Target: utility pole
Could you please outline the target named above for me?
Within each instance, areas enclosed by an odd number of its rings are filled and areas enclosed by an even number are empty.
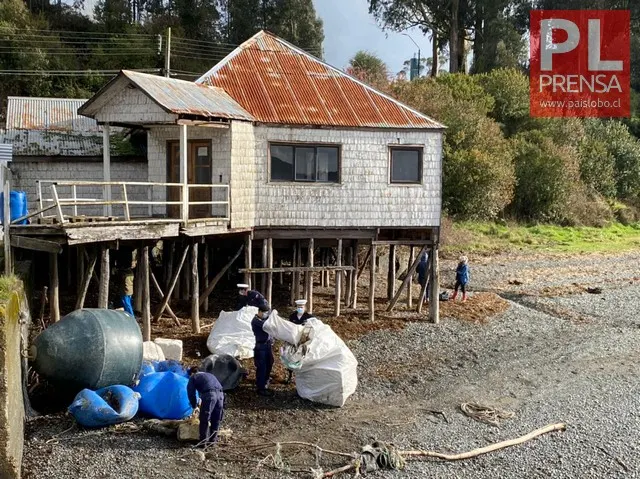
[[[170,77],[170,59],[171,31],[171,27],[168,27],[167,32],[167,39],[165,49],[165,77]]]

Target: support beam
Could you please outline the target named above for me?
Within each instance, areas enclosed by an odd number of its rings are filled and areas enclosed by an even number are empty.
[[[314,272],[311,270],[306,272],[307,280],[307,309],[309,314],[313,314],[313,296],[314,276]],[[308,245],[308,266],[313,269],[314,266],[314,239],[310,238]]]
[[[204,284],[208,284],[209,280],[209,245],[205,242],[203,245],[203,250],[202,257],[203,255],[202,270],[202,276]],[[203,311],[204,313],[208,313],[209,307],[209,302],[207,297],[202,305]]]
[[[262,242],[262,261],[261,263],[263,268],[268,268],[268,239],[264,239]],[[267,274],[263,273],[261,276],[261,289],[263,294],[266,294],[267,286]]]
[[[181,292],[180,299],[184,301],[188,301],[190,297],[191,281],[191,273],[189,268],[183,268],[180,292]],[[188,245],[185,247],[190,250],[190,246]]]
[[[342,276],[346,283],[345,300],[345,307],[349,308],[351,306],[352,288],[353,287],[352,274],[351,270],[345,271],[343,276]],[[353,259],[353,251],[350,245],[349,247],[345,248],[345,263],[352,267]]]
[[[427,268],[425,275],[426,280],[424,285],[421,286],[421,290],[419,299],[416,311],[421,314],[422,310],[423,304],[426,298],[429,281],[431,273],[431,261],[428,261]]]
[[[376,246],[372,244],[371,248],[370,265],[370,282],[369,289],[370,287],[369,300],[370,320],[373,321],[375,320],[375,301],[376,279]]]
[[[335,275],[335,313],[334,313],[336,317],[340,316],[341,302],[342,271],[336,270]],[[336,254],[336,266],[342,266],[342,239],[338,239]]]
[[[171,279],[173,275],[173,268],[175,248],[175,241],[165,240],[163,252],[164,262],[166,265],[166,272],[164,280],[165,288],[168,289],[170,284]]]
[[[413,274],[410,274],[411,278],[407,285],[407,305],[410,310],[412,307],[412,298],[413,300],[412,294]],[[408,272],[415,259],[415,251],[413,246],[410,246],[410,251],[407,269]],[[417,257],[420,258],[420,256]]]
[[[191,247],[191,310],[192,332],[196,334],[200,334],[200,324],[199,301],[199,289],[198,254],[198,243],[194,243]]]
[[[57,322],[60,320],[59,297],[59,283],[58,260],[58,254],[52,253],[49,254],[50,264],[50,281],[49,298],[50,320],[52,322]]]
[[[429,279],[431,284],[430,293],[430,301],[429,305],[430,311],[430,319],[432,323],[439,324],[439,260],[438,256],[439,242],[439,231],[435,231],[433,234],[433,244],[430,256],[431,273]]]
[[[150,269],[150,279],[156,290],[161,298],[165,296],[159,284],[152,269]],[[172,318],[177,326],[180,327],[181,323],[169,305],[167,303],[166,309],[169,314]]]
[[[369,263],[369,260],[371,256],[372,252],[372,248],[371,246],[368,250],[364,260],[360,267],[358,271],[357,278],[357,280],[359,280],[365,268]]]
[[[179,147],[180,169],[180,183],[182,184],[181,191],[181,200],[182,198],[181,216],[183,223],[186,227],[189,216],[189,201],[188,178],[188,157],[187,150],[188,146],[187,137],[187,125],[179,125]]]
[[[353,264],[354,270],[351,276],[352,282],[353,284],[351,289],[352,297],[352,302],[351,306],[353,309],[357,309],[358,291],[358,275],[357,275],[359,260],[359,242],[354,240],[353,255]]]
[[[134,285],[133,306],[134,312],[141,313],[143,308],[143,298],[144,282],[143,269],[141,265],[142,249],[137,247],[136,252],[136,265],[134,273]]]
[[[102,308],[104,309],[108,308],[110,269],[109,249],[107,246],[101,246],[101,255],[100,270],[99,285],[98,308]]]
[[[387,296],[388,302],[392,300],[395,290],[396,271],[395,267],[396,255],[396,245],[389,245],[389,263],[388,267],[387,288]]]
[[[185,247],[179,263],[174,273],[170,283],[169,287],[155,316],[154,317],[154,322],[158,321],[168,304],[179,277],[189,251],[189,247]]]
[[[245,254],[245,266],[248,270],[252,268],[252,235],[249,233],[245,239],[245,248],[244,246]],[[244,275],[244,283],[249,285],[249,288],[252,289],[252,283],[251,276],[252,276],[250,272],[246,272]]]
[[[388,312],[392,311],[400,297],[410,281],[419,263],[420,258],[425,251],[429,247],[425,245],[421,249],[417,257],[411,265],[408,270],[404,280],[400,287],[394,296],[392,300],[387,309],[387,313]]]
[[[111,164],[110,151],[110,127],[109,123],[102,124],[103,136],[103,182],[111,182],[111,177],[110,168]],[[111,200],[111,185],[104,185],[104,195],[105,201],[110,202]],[[108,204],[103,207],[105,216],[112,216],[112,204]]]
[[[266,298],[270,306],[272,303],[273,279],[273,272],[267,273],[267,277]],[[273,243],[271,237],[267,241],[267,268],[273,268]]]
[[[297,271],[295,271],[294,274],[295,296],[294,300],[300,299],[304,295],[301,291],[301,274]],[[302,246],[301,241],[297,240],[296,243],[296,267],[302,267]]]
[[[290,303],[292,306],[297,299],[297,283],[295,282],[299,280],[299,274],[293,271],[291,275],[290,290]],[[297,266],[297,242],[293,242],[292,259],[291,263],[294,268]]]
[[[150,274],[149,259],[149,246],[145,246],[138,250],[141,251],[140,264],[142,272],[142,319],[143,341],[151,341],[151,321],[150,298],[150,283],[149,278]]]
[[[84,273],[82,280],[82,285],[78,295],[75,307],[76,310],[81,309],[84,307],[85,300],[88,289],[90,285],[91,280],[95,273],[94,272],[97,261],[97,254],[94,253],[90,258],[88,262],[88,267]],[[84,258],[85,251],[82,251],[82,255]]]
[[[79,298],[82,290],[85,271],[85,265],[83,249],[85,247],[79,246],[75,248],[76,250],[76,280],[77,284],[76,291],[76,298]],[[75,309],[80,309],[79,307]]]
[[[245,246],[241,246],[235,255],[231,259],[216,275],[210,282],[205,289],[200,295],[200,306],[204,303],[220,280],[231,266],[238,258],[241,254]]]

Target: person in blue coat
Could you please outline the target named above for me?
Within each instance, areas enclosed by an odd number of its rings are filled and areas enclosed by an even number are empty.
[[[254,364],[256,368],[256,383],[257,393],[262,396],[272,396],[274,393],[267,388],[274,360],[272,348],[273,342],[268,333],[264,331],[263,326],[268,316],[269,309],[265,304],[258,306],[258,312],[252,320],[251,325],[255,338],[256,343],[254,349]]]
[[[239,294],[236,304],[235,311],[239,311],[241,309],[246,306],[251,306],[259,308],[261,306],[266,306],[269,310],[269,305],[266,299],[262,294],[257,291],[249,289],[249,285],[245,284],[238,284]]]
[[[424,300],[427,301],[429,297],[428,279],[427,275],[428,267],[428,254],[426,250],[420,259],[417,269],[418,277],[418,281],[422,288],[426,285],[427,287]]]
[[[198,367],[193,367],[189,369],[189,380],[187,386],[187,395],[193,409],[197,408],[196,390],[200,397],[199,427],[200,445],[214,444],[217,440],[218,430],[224,414],[224,400],[225,398],[222,386],[218,380],[213,374],[206,372],[200,372]]]
[[[469,281],[469,275],[468,258],[465,256],[461,256],[456,270],[456,276],[455,289],[452,298],[455,302],[458,292],[459,288],[462,292],[462,302],[466,301],[467,297],[466,292],[466,286]]]

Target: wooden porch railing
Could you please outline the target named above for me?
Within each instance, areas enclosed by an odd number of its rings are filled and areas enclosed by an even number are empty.
[[[180,218],[174,218],[185,223],[214,219],[228,222],[230,217],[229,198],[229,184],[194,184],[184,185],[180,183],[73,181],[61,181],[37,180],[38,210],[14,220],[12,225],[37,216],[41,219],[55,218],[59,224],[63,224],[70,221],[70,216],[77,217],[93,207],[104,206],[104,216],[113,217],[111,213],[114,206],[122,208],[122,216],[117,219],[128,223],[143,222],[154,216],[154,207],[162,207],[166,218],[168,207],[173,206],[180,210]],[[189,200],[194,189],[211,189],[211,198],[218,197],[223,199],[218,200],[194,201]],[[161,188],[163,197],[168,198],[168,188],[176,188],[179,192],[177,199],[153,200],[153,188]],[[202,205],[210,206],[209,215],[190,217],[190,207]],[[85,192],[89,188],[102,190],[100,197],[91,197],[91,192]],[[121,193],[121,199],[108,199],[114,190]],[[146,190],[147,200],[132,198],[141,196],[140,189]],[[214,214],[214,206],[220,206],[224,213]],[[60,189],[66,189],[70,197],[62,197]],[[147,211],[144,215],[138,212],[146,207]],[[72,215],[65,215],[64,210],[70,210]],[[138,190],[132,197],[132,189]],[[47,213],[53,210],[53,215]]]

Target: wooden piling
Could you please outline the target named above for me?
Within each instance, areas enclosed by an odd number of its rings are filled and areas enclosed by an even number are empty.
[[[412,295],[413,273],[410,280],[407,284],[407,305],[410,310],[412,307],[412,299],[413,299]],[[407,272],[410,268],[414,261],[415,252],[413,246],[410,246],[409,260],[408,261]]]
[[[244,245],[239,248],[237,252],[227,263],[211,280],[206,286],[202,293],[200,293],[200,305],[204,304],[207,299],[217,284],[224,275],[229,269],[232,265],[239,257],[244,249]]]
[[[151,321],[150,298],[151,294],[150,287],[149,273],[150,269],[149,264],[149,247],[145,245],[144,247],[137,249],[140,253],[139,263],[140,263],[142,279],[142,290],[141,294],[142,300],[142,312],[143,340],[146,341],[151,341]]]
[[[338,270],[335,273],[335,315],[336,317],[340,316],[341,302],[341,298],[342,272]],[[336,266],[342,266],[342,239],[338,239],[338,242],[336,252]]]
[[[173,274],[169,287],[155,316],[154,317],[154,322],[157,322],[161,316],[169,302],[173,292],[179,280],[181,271],[185,262],[189,249],[188,247],[185,247],[182,254],[181,259],[176,269]]]
[[[82,245],[81,246],[76,247],[76,279],[77,283],[76,294],[76,299],[80,296],[83,286],[84,277],[85,271],[85,259]]]
[[[395,268],[396,254],[396,245],[389,245],[389,260],[387,282],[387,297],[388,301],[392,300],[395,290],[395,286],[396,272]]]
[[[370,272],[370,289],[369,300],[370,320],[373,321],[375,320],[375,300],[376,278],[376,246],[374,243],[371,247]]]
[[[296,283],[299,279],[299,274],[294,272],[291,274],[290,293],[290,304],[293,305],[298,298],[296,297],[297,293],[297,283]],[[293,267],[300,266],[297,263],[297,242],[294,241],[292,251],[292,259],[291,263]]]
[[[203,250],[202,254],[203,258],[202,265],[202,276],[204,284],[208,284],[209,280],[209,245],[205,242],[203,245]],[[203,312],[208,314],[209,308],[209,301],[207,296],[202,306]]]
[[[191,280],[190,284],[191,294],[191,310],[192,332],[196,334],[200,334],[199,294],[199,285],[198,262],[198,243],[194,243],[191,247],[191,274],[190,272]]]
[[[430,321],[436,324],[439,323],[439,269],[438,246],[438,231],[435,231],[432,235],[433,241],[433,245],[431,249],[429,262],[431,266],[430,277],[429,279],[431,284],[429,305],[430,311]]]
[[[313,290],[314,282],[313,271],[306,272],[307,282],[307,307],[309,314],[313,314]],[[308,266],[313,268],[314,264],[314,239],[310,237],[308,245]]]
[[[49,253],[50,265],[50,279],[49,298],[50,320],[52,322],[57,322],[60,320],[59,297],[59,282],[58,259],[58,255],[55,253]]]
[[[83,273],[83,278],[82,278],[80,291],[77,298],[75,309],[82,309],[84,306],[86,296],[91,280],[94,275],[95,268],[97,261],[97,256],[94,252],[91,256],[89,260],[87,269]],[[82,255],[84,258],[85,251],[82,251]]]
[[[418,256],[410,266],[408,270],[404,280],[400,287],[392,299],[387,309],[389,313],[394,307],[399,299],[402,293],[406,288],[408,284],[411,280],[414,273],[419,263],[419,259],[427,248],[426,244],[421,249]]]
[[[345,308],[351,308],[352,292],[353,283],[352,278],[352,274],[356,274],[357,272],[350,271],[346,271],[343,277],[345,281]],[[350,246],[345,248],[345,265],[353,265],[353,258],[352,247]]]
[[[108,308],[110,269],[109,248],[106,246],[102,246],[101,251],[100,274],[99,285],[98,308],[102,308],[104,309]]]
[[[252,234],[248,234],[245,239],[245,245],[244,250],[245,254],[244,258],[245,268],[250,269],[252,268],[252,240],[253,242]],[[252,287],[252,277],[251,273],[244,273],[244,283],[249,285],[250,290]]]
[[[353,309],[357,309],[358,291],[358,274],[357,276],[359,261],[359,243],[356,239],[354,242],[352,257],[354,269],[352,273],[352,286],[351,290],[352,298],[352,302],[351,306]]]
[[[138,248],[136,251],[136,255],[137,263],[134,272],[134,285],[133,306],[134,312],[141,312],[143,308],[143,296],[142,292],[144,288],[143,284],[144,282],[144,278],[140,264],[142,253],[142,249]]]
[[[267,278],[265,292],[266,290],[266,298],[269,305],[273,304],[272,303],[273,279],[273,273],[269,272],[266,276]],[[271,237],[267,241],[267,268],[273,268],[273,242]]]

